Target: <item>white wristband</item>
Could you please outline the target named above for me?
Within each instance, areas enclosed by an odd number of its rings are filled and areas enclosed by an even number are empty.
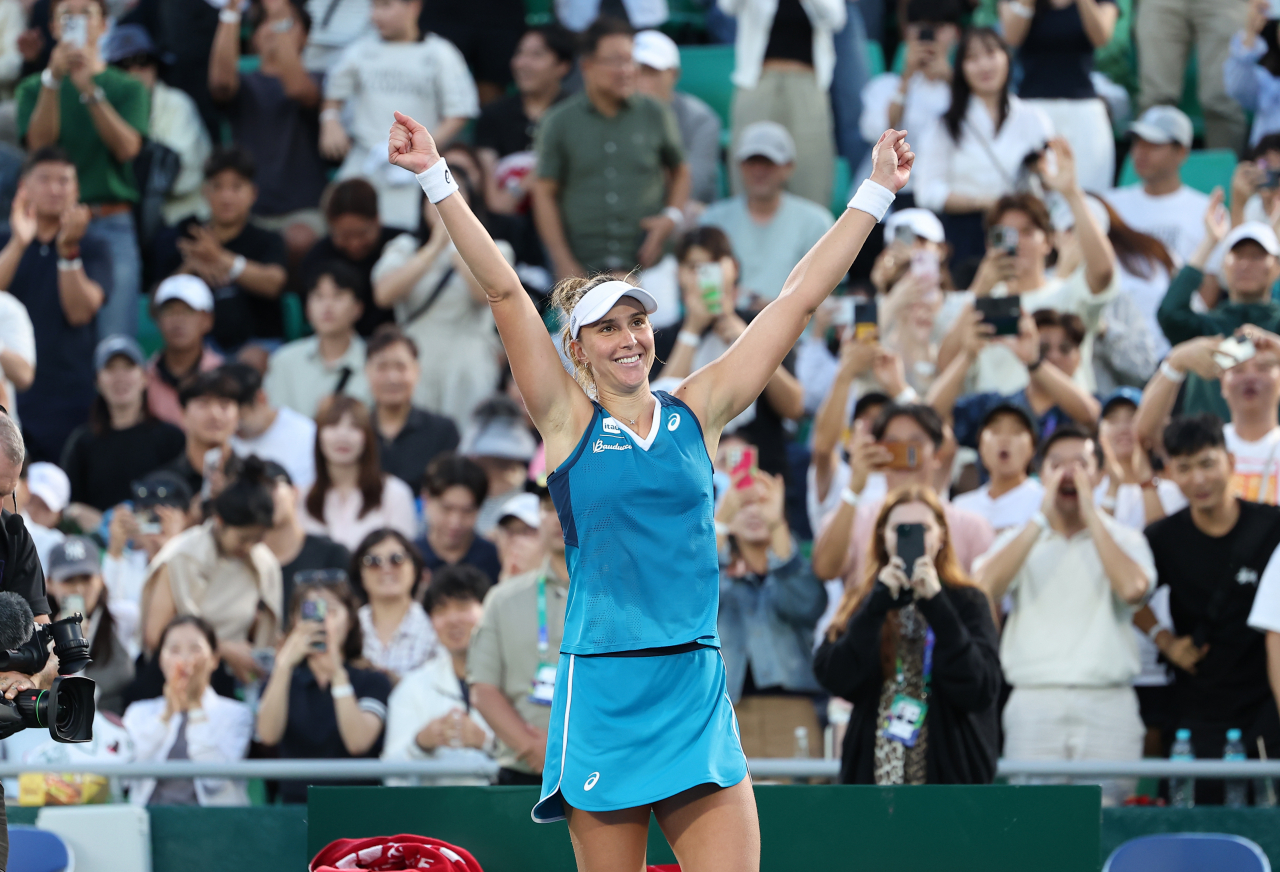
[[[348,683],[341,685],[336,685],[331,687],[331,697],[336,700],[342,698],[354,696],[354,690],[352,684]]]
[[[1040,530],[1047,530],[1049,526],[1048,520],[1042,511],[1036,511],[1029,519],[1028,523],[1036,525]]]
[[[78,257],[73,259],[69,259],[57,258],[57,269],[60,271],[73,271],[81,269],[83,264],[81,258]]]
[[[228,8],[224,8],[219,13],[218,19],[220,23],[232,24],[237,25],[241,22],[241,16],[238,10]]]
[[[726,523],[716,520],[714,523],[715,532],[717,536],[726,536],[730,534],[730,528]]]
[[[1167,379],[1175,384],[1180,384],[1186,380],[1186,373],[1178,370],[1166,360],[1161,362],[1159,369],[1159,373]]]
[[[242,275],[247,265],[247,259],[242,255],[236,255],[228,272],[228,280],[233,282]]]
[[[435,204],[440,202],[458,190],[458,186],[448,169],[445,161],[442,157],[434,164],[415,176],[431,203]]]
[[[319,116],[321,121],[327,121],[331,120],[336,121],[341,121],[341,110],[335,107],[330,107],[322,110]]]
[[[55,76],[50,68],[46,67],[42,72],[40,78],[42,86],[48,89],[57,91],[60,87],[61,79]]]
[[[857,507],[860,495],[851,490],[849,487],[845,487],[842,491],[840,496],[842,501],[852,507]]]
[[[919,395],[909,384],[904,390],[892,399],[893,404],[898,405],[909,405],[917,403],[919,399]]]
[[[1147,632],[1148,638],[1154,643],[1159,633],[1168,629],[1157,622],[1157,623],[1150,628]]]
[[[662,214],[670,219],[679,228],[684,222],[684,214],[682,210],[674,206],[666,206]]]
[[[1009,0],[1004,4],[1013,14],[1026,19],[1030,19],[1034,17],[1035,11],[1017,0]]]
[[[695,348],[699,347],[701,343],[701,336],[691,331],[682,330],[678,332],[676,339],[677,343],[689,346]]]
[[[867,178],[860,186],[858,190],[848,204],[848,208],[863,211],[875,218],[877,222],[881,221],[895,199],[895,194],[883,186]]]

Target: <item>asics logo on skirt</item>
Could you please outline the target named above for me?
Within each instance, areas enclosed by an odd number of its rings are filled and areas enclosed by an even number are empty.
[[[598,771],[592,773],[586,781],[583,788],[586,792],[592,790],[597,783],[600,777],[600,773]]]

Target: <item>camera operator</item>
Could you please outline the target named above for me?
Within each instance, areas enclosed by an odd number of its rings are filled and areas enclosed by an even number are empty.
[[[28,602],[37,622],[46,624],[50,621],[43,574],[34,544],[19,514],[0,508],[0,590],[16,592]],[[25,455],[25,446],[19,428],[4,407],[0,405],[0,505],[13,500]],[[45,676],[56,674],[57,660],[51,656],[44,672],[36,675],[25,675],[14,672],[0,672],[0,691],[11,701],[22,690],[40,687]],[[4,825],[0,847],[0,868],[7,866],[8,850],[7,822],[3,804],[3,789],[0,785],[0,824]]]

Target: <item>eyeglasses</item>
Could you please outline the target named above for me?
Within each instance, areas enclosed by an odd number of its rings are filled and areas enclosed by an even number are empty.
[[[368,568],[379,568],[385,565],[396,567],[401,566],[409,560],[408,555],[401,552],[396,552],[384,557],[373,554],[366,554],[361,561],[363,567]]]

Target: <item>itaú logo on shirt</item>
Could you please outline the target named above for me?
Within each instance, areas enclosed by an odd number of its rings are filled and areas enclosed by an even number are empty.
[[[593,453],[599,453],[605,451],[616,451],[631,450],[632,446],[630,443],[612,444],[614,443],[606,443],[601,439],[597,439],[592,446]]]

